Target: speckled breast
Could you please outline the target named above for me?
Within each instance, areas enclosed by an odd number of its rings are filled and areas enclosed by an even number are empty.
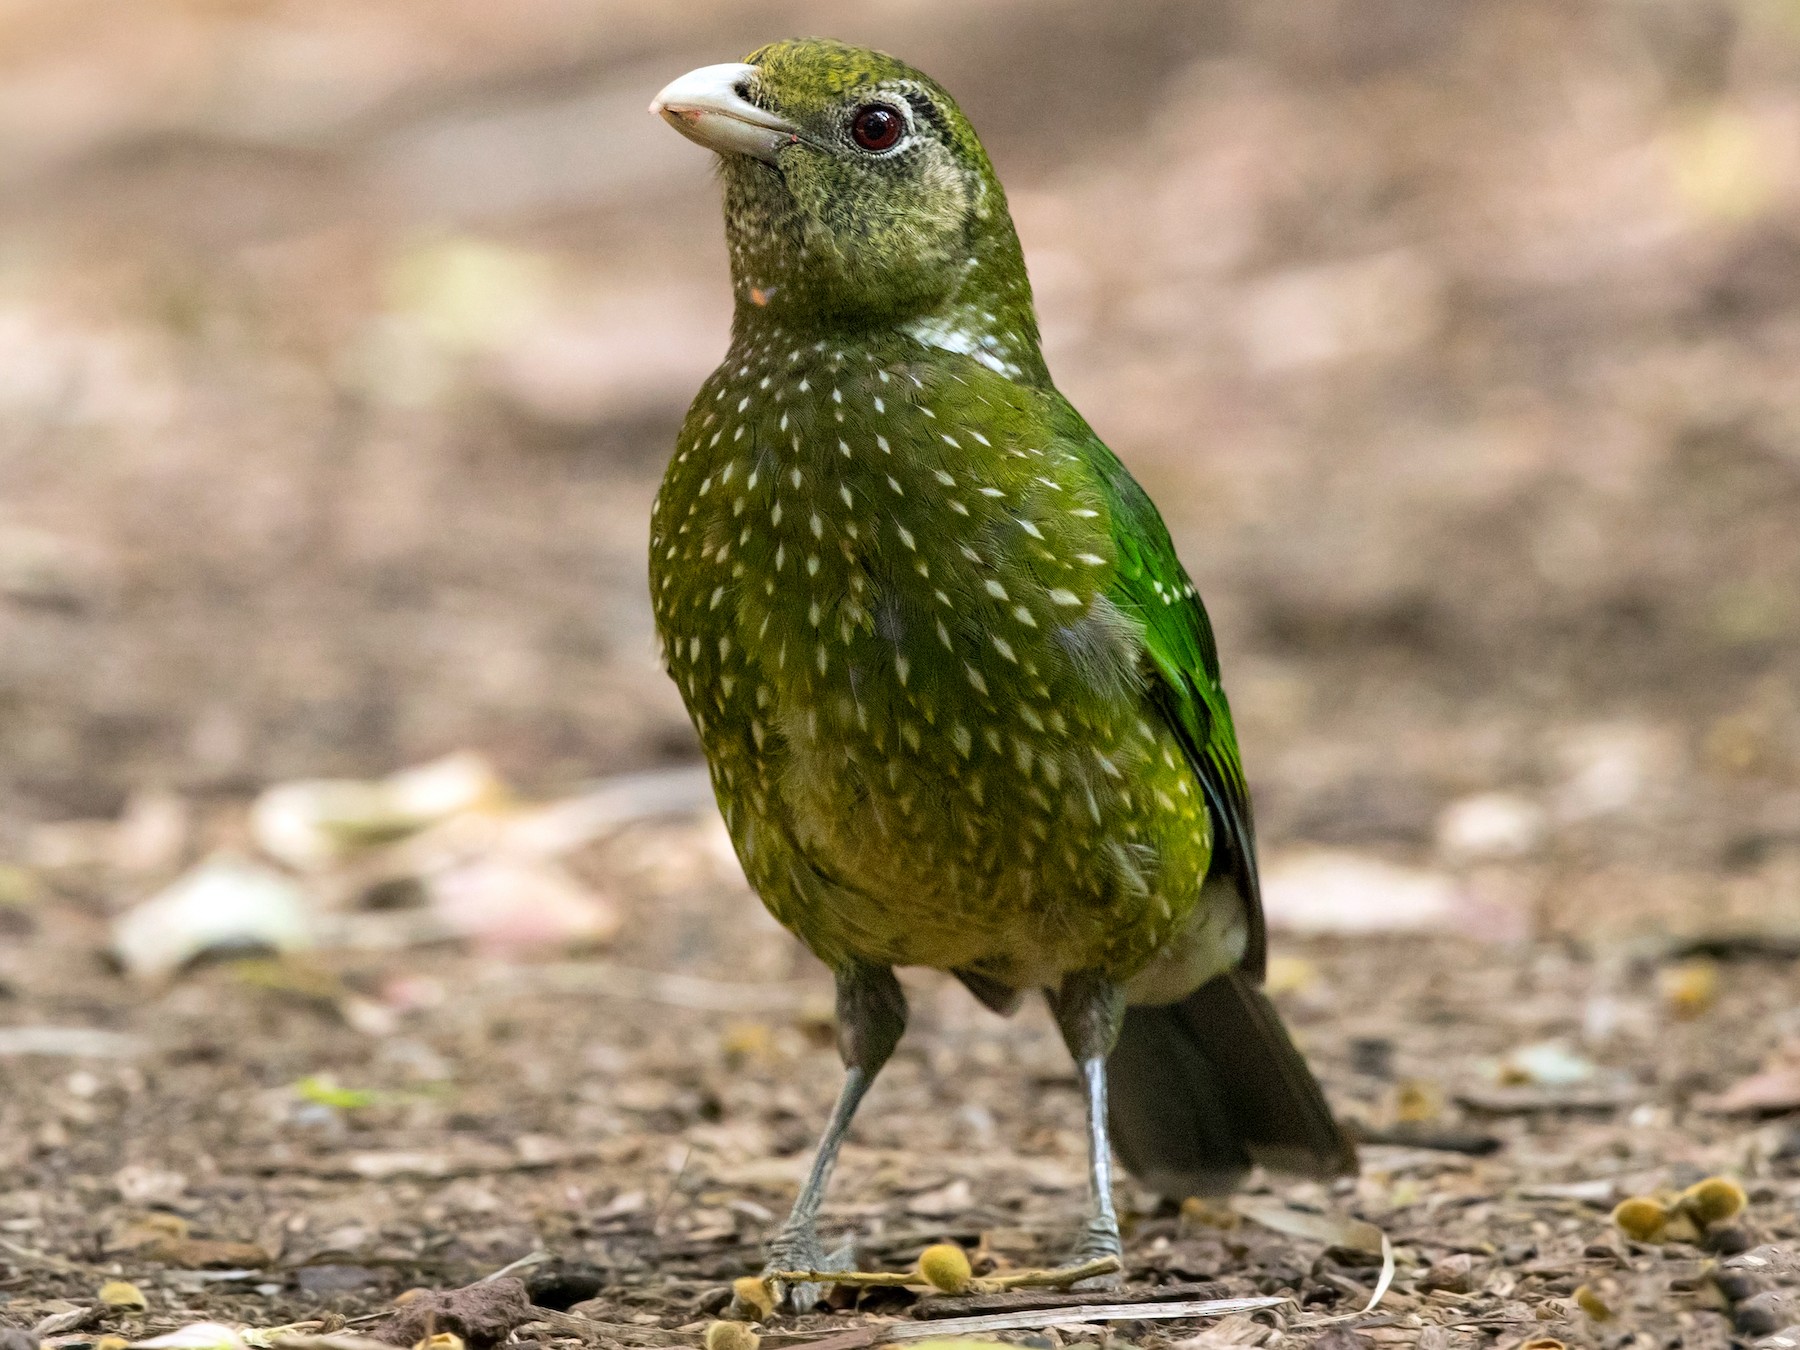
[[[1143,704],[1134,632],[1106,595],[1114,557],[1105,503],[1041,396],[965,358],[947,358],[901,336],[854,349],[772,333],[737,344],[691,408],[652,519],[651,586],[666,657],[711,762],[718,798],[747,873],[773,912],[824,958],[976,969],[1017,985],[1048,983],[1067,969],[1100,968],[1125,978],[1167,943],[1194,907],[1211,845],[1200,789],[1171,734]]]

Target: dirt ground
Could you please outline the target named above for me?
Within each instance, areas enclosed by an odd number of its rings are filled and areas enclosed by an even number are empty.
[[[1009,186],[1058,382],[1157,498],[1215,618],[1259,815],[1282,1006],[1365,1146],[1362,1178],[1330,1191],[1257,1179],[1264,1208],[1358,1215],[1390,1236],[1397,1278],[1369,1316],[1376,1258],[1212,1209],[1167,1214],[1131,1191],[1127,1299],[1285,1294],[1291,1304],[1217,1325],[1143,1320],[1003,1332],[1043,1343],[1303,1345],[1348,1326],[1379,1345],[1726,1345],[1800,1323],[1800,1014],[1800,19],[1781,0],[1363,0],[1357,4],[913,0],[886,13],[799,0],[691,4],[452,0],[29,0],[0,7],[0,1322],[76,1350],[207,1320],[380,1334],[407,1289],[452,1289],[510,1266],[544,1316],[506,1329],[514,1342],[690,1346],[789,1201],[837,1081],[824,976],[748,895],[706,811],[641,812],[531,874],[590,928],[527,944],[434,929],[434,879],[267,865],[336,935],[281,959],[213,960],[161,979],[120,969],[116,925],[210,856],[268,853],[247,812],[268,785],[329,774],[370,778],[459,750],[483,754],[523,801],[566,799],[597,780],[692,763],[696,745],[654,655],[643,570],[649,504],[684,406],[723,348],[729,309],[716,196],[702,155],[642,113],[672,75],[795,31],[872,41],[917,61],[963,100]],[[1041,1007],[1002,1022],[939,977],[909,972],[913,1026],[859,1121],[826,1217],[885,1269],[949,1238],[1000,1270],[1055,1261],[1082,1200],[1079,1093]],[[1743,1184],[1744,1215],[1666,1242],[1629,1241],[1608,1218],[1616,1202],[1720,1175]],[[893,1292],[769,1331],[769,1346],[962,1306]],[[143,1311],[96,1302],[111,1277],[137,1284]]]
[[[148,996],[100,967],[89,953],[105,941],[93,906],[56,906],[7,961],[7,1005],[21,1023],[78,1024],[121,1035],[109,1058],[0,1058],[0,1320],[27,1326],[90,1306],[103,1280],[135,1281],[149,1308],[105,1315],[47,1339],[82,1347],[109,1333],[137,1339],[206,1318],[261,1327],[385,1314],[405,1289],[459,1287],[538,1253],[552,1258],[519,1271],[539,1303],[594,1319],[582,1329],[601,1345],[690,1345],[790,1200],[837,1081],[827,982],[716,863],[670,871],[662,856],[708,857],[710,826],[665,824],[602,847],[584,865],[649,915],[605,956],[519,966],[440,947],[393,955],[216,963]],[[1800,979],[1789,962],[1750,956],[1716,965],[1717,989],[1696,999],[1653,957],[1610,967],[1564,944],[1420,938],[1284,940],[1274,974],[1283,1005],[1341,1110],[1368,1136],[1361,1178],[1330,1189],[1259,1182],[1253,1192],[1372,1220],[1395,1244],[1399,1274],[1380,1309],[1350,1322],[1377,1344],[1512,1345],[1546,1334],[1576,1345],[1731,1344],[1733,1301],[1787,1286],[1800,1237],[1800,1129],[1706,1109],[1792,1035]],[[903,1270],[927,1242],[959,1241],[1003,1268],[1057,1263],[1081,1210],[1084,1180],[1079,1089],[1046,1014],[1035,1005],[1010,1023],[982,1011],[953,981],[910,976],[911,1031],[864,1110],[826,1210],[827,1229],[858,1238],[866,1264]],[[1228,1324],[1231,1344],[1306,1344],[1313,1329],[1366,1303],[1379,1259],[1206,1213],[1167,1213],[1128,1187],[1128,1299],[1171,1285],[1194,1297],[1284,1294],[1295,1304]],[[1716,1173],[1740,1178],[1751,1204],[1741,1217],[1688,1242],[1634,1243],[1608,1219],[1621,1198],[1679,1188]],[[889,1292],[852,1311],[783,1324],[784,1332],[856,1326],[933,1306]],[[1579,1083],[1534,1080],[1524,1046],[1579,1045],[1593,1072]],[[1114,1323],[1112,1344],[1164,1345],[1194,1334],[1194,1323]],[[1735,1286],[1720,1261],[1773,1244],[1791,1264]],[[519,1332],[525,1341],[578,1343],[566,1324]],[[665,987],[620,973],[675,969],[691,977]],[[1612,1320],[1598,1321],[1573,1300],[1584,1285]],[[1103,1336],[1064,1327],[1067,1344]]]

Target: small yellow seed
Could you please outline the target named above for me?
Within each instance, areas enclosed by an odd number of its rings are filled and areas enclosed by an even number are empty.
[[[1670,1216],[1668,1209],[1659,1201],[1650,1197],[1630,1197],[1621,1202],[1612,1213],[1612,1221],[1628,1237],[1636,1241],[1649,1243],[1659,1241],[1667,1228]]]
[[[735,1299],[740,1306],[755,1311],[758,1320],[765,1320],[773,1315],[775,1308],[774,1299],[766,1282],[760,1276],[743,1276],[734,1281],[732,1286]]]
[[[1658,974],[1658,986],[1664,1003],[1672,1016],[1685,1020],[1697,1018],[1709,1010],[1717,1000],[1720,982],[1717,964],[1708,960],[1695,960],[1665,968]]]
[[[956,1244],[945,1243],[928,1246],[920,1255],[918,1265],[921,1276],[934,1288],[944,1293],[959,1294],[967,1290],[972,1279],[972,1269],[966,1253]]]
[[[132,1283],[121,1280],[114,1280],[103,1284],[98,1292],[99,1301],[110,1308],[132,1311],[143,1311],[147,1309],[147,1300],[141,1291]]]
[[[708,1326],[704,1334],[704,1350],[758,1350],[761,1336],[746,1323],[731,1321],[715,1321]]]
[[[126,1338],[115,1334],[103,1335],[94,1342],[92,1350],[126,1350],[130,1343]]]
[[[1614,1312],[1601,1293],[1588,1284],[1582,1284],[1574,1292],[1574,1300],[1585,1313],[1596,1322],[1608,1322],[1614,1317]]]

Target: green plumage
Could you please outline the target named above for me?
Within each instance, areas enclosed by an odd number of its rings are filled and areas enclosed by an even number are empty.
[[[751,56],[741,96],[789,129],[772,150],[720,158],[737,309],[730,350],[692,404],[654,511],[651,588],[667,663],[702,739],[726,821],[749,878],[775,915],[836,971],[916,964],[957,971],[991,1002],[1086,971],[1123,986],[1133,1002],[1170,1003],[1234,968],[1260,975],[1262,940],[1249,806],[1211,628],[1150,499],[1052,384],[1040,354],[1029,286],[1002,190],[973,131],[944,90],[894,59],[824,41],[779,43]],[[860,152],[851,121],[874,98],[905,118],[907,136],[889,152]]]

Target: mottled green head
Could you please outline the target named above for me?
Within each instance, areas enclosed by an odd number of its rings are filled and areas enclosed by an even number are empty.
[[[1002,188],[972,127],[949,95],[934,81],[892,56],[823,39],[795,39],[763,46],[744,63],[704,67],[669,84],[650,107],[687,136],[719,153],[740,326],[772,321],[789,328],[828,330],[919,325],[952,346],[1025,376],[1041,371],[1028,283]]]

